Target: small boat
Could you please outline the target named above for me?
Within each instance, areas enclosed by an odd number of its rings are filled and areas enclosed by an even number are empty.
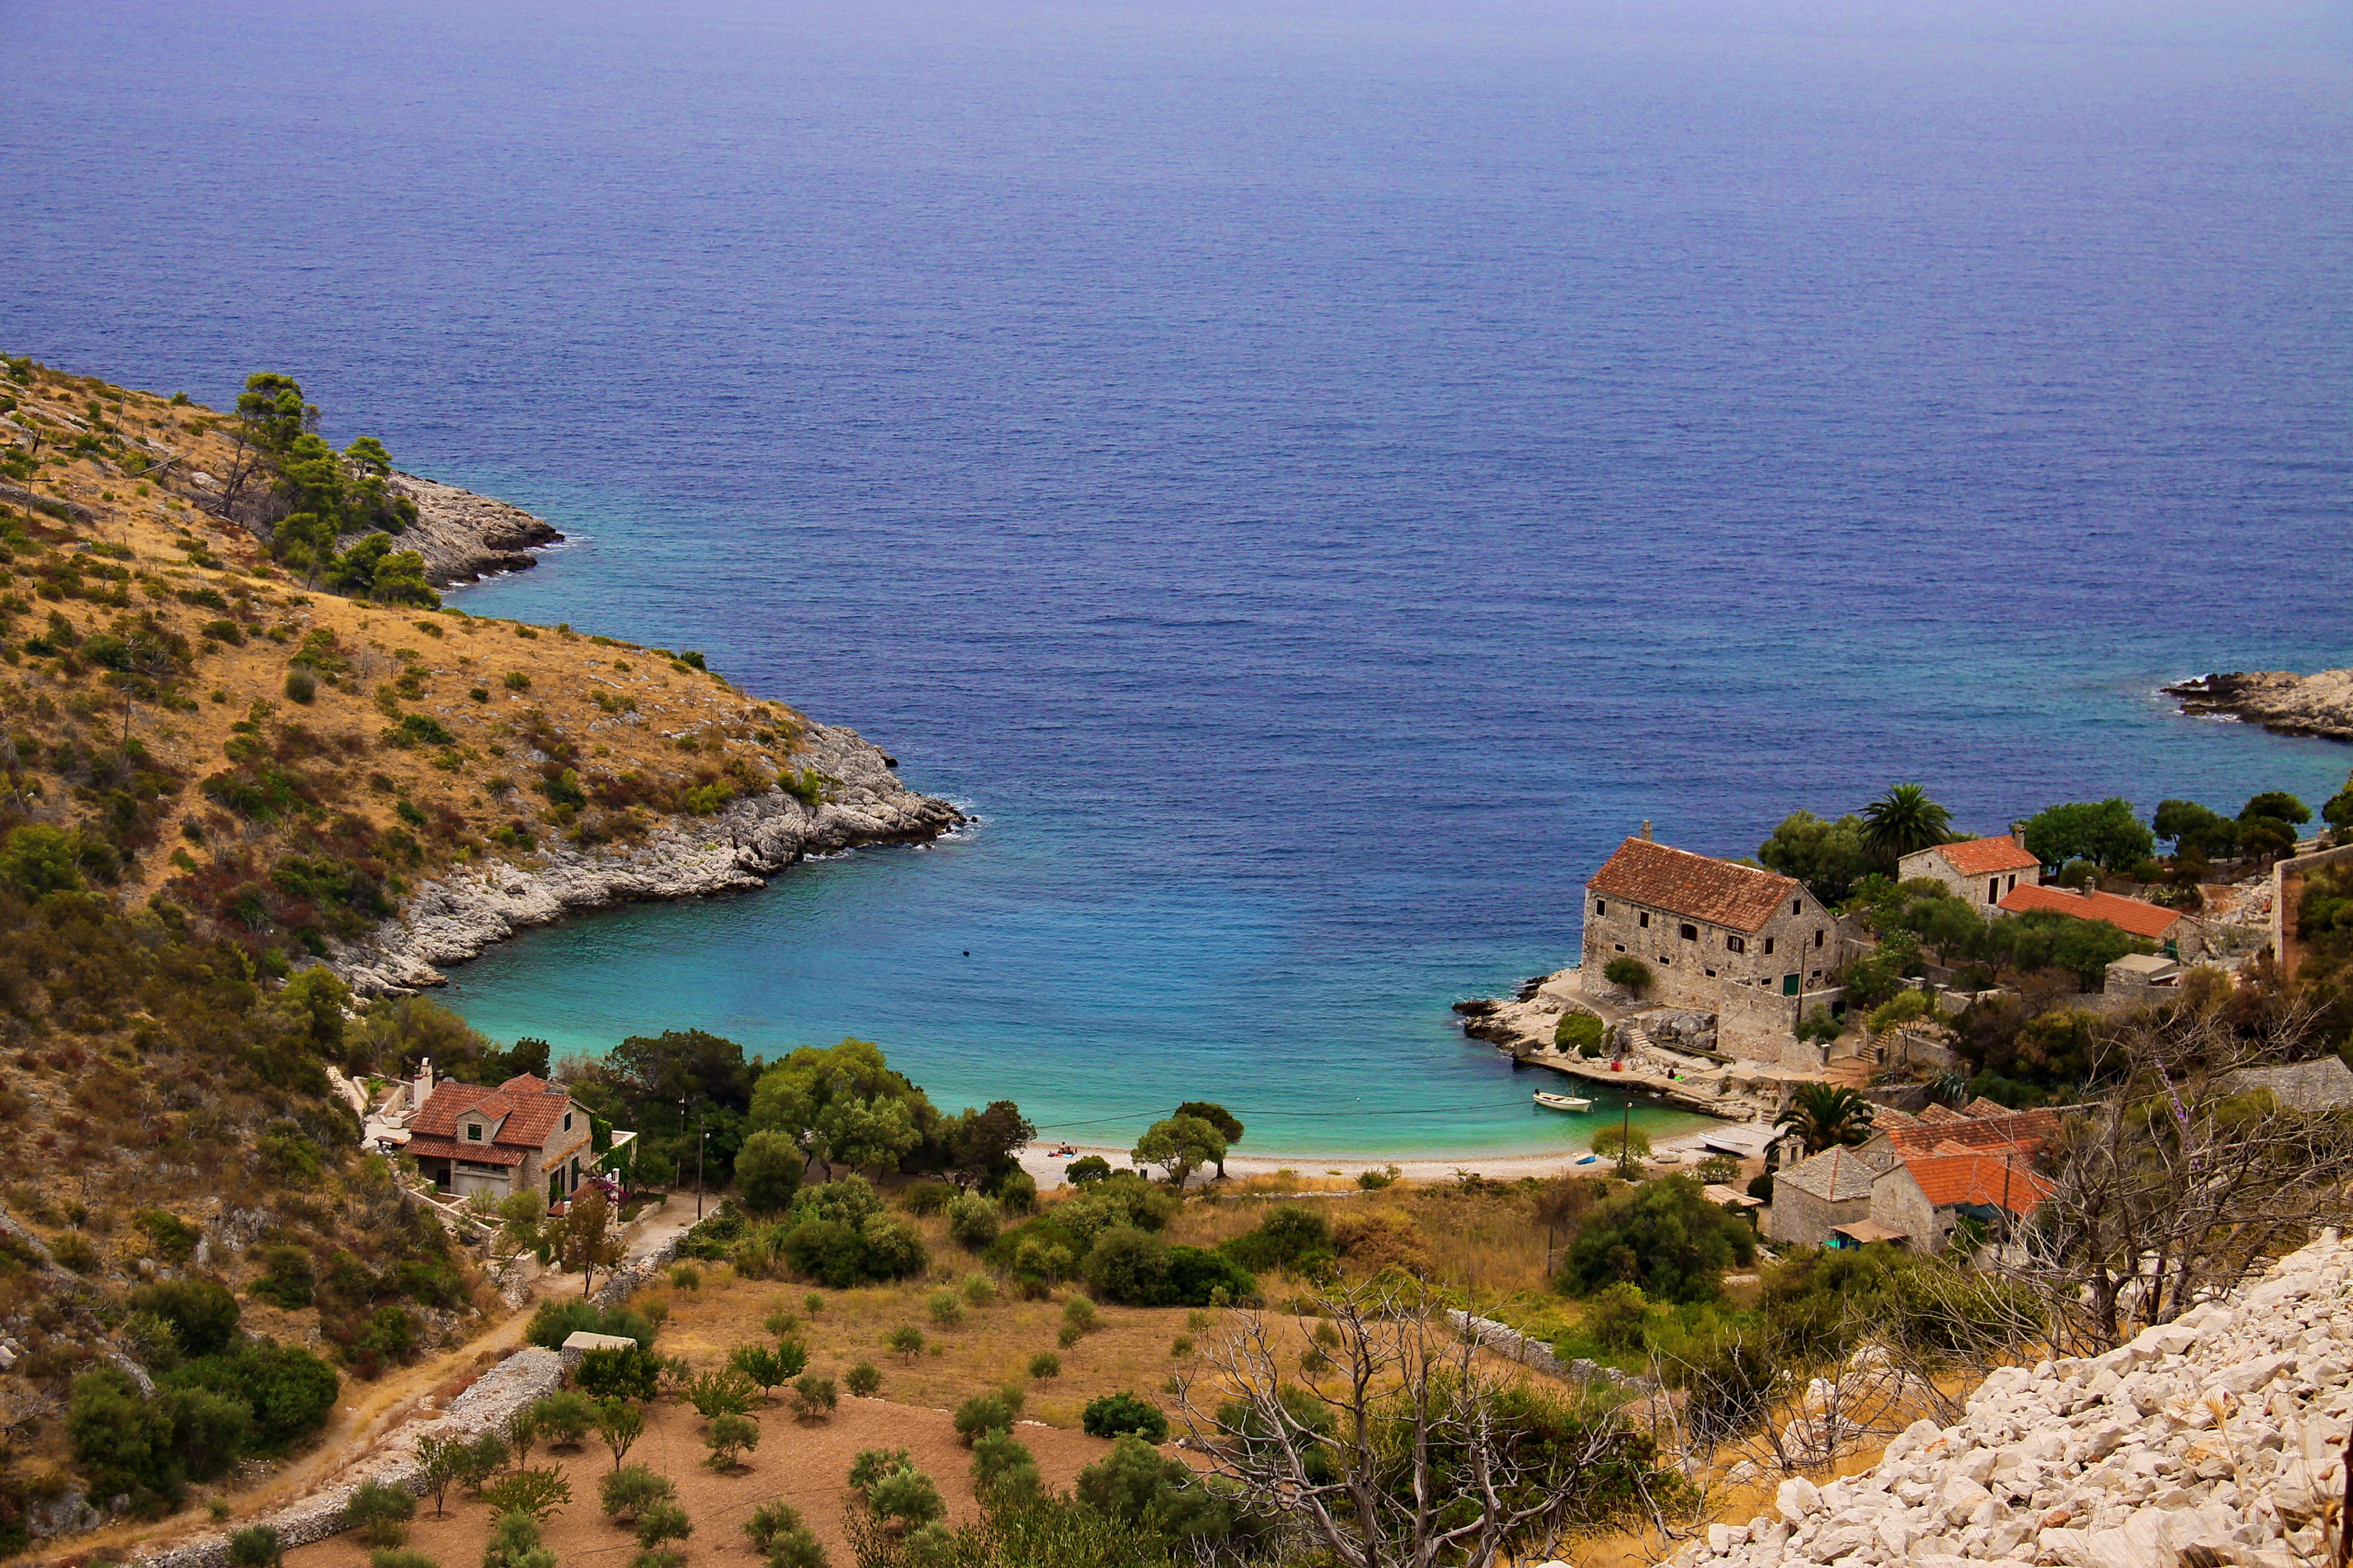
[[[1588,1152],[1573,1162],[1573,1164],[1580,1166],[1595,1163],[1598,1159],[1598,1155]]]
[[[1583,1112],[1590,1110],[1593,1102],[1590,1099],[1537,1091],[1533,1096],[1534,1105],[1567,1112]]]

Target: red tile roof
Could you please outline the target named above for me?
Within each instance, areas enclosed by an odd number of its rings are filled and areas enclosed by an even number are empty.
[[[2016,870],[2039,869],[2040,860],[2006,835],[1941,845],[1933,850],[1962,875],[1979,876]]]
[[[1930,1103],[1919,1112],[1916,1119],[1919,1122],[1930,1124],[1947,1124],[1969,1120],[1967,1116],[1940,1103]]]
[[[2036,1110],[1983,1118],[1923,1123],[1910,1127],[1887,1127],[1881,1134],[1896,1153],[1906,1158],[1927,1154],[1947,1142],[1993,1153],[2007,1150],[2034,1152],[2058,1136],[2059,1118],[2050,1110]]]
[[[566,1090],[525,1073],[493,1088],[444,1079],[412,1121],[410,1152],[435,1157],[450,1157],[422,1144],[448,1142],[455,1149],[462,1143],[468,1159],[485,1154],[494,1146],[523,1150],[546,1149],[571,1104]],[[486,1122],[499,1122],[493,1140],[477,1142],[457,1139],[459,1119],[469,1111],[479,1113]],[[482,1163],[521,1163],[520,1153],[514,1162],[483,1159]]]
[[[1618,898],[1735,931],[1754,931],[1763,928],[1782,900],[1796,897],[1799,885],[1796,880],[1765,870],[1678,849],[1630,837],[1587,884],[1590,894]]]
[[[2105,892],[2077,893],[2053,887],[2022,885],[2000,899],[1999,907],[2014,914],[2047,909],[2075,919],[2093,921],[2105,920],[2130,934],[2154,941],[2160,940],[2183,917],[2179,911]]]
[[[456,1159],[478,1164],[511,1167],[522,1165],[527,1155],[522,1150],[488,1142],[461,1142],[447,1138],[412,1137],[402,1152],[421,1158]]]
[[[2021,1218],[2031,1214],[2054,1190],[2050,1181],[2034,1173],[2024,1161],[1976,1153],[1958,1153],[1907,1157],[1904,1163],[1933,1206],[1939,1208],[1964,1205],[1997,1207]]]

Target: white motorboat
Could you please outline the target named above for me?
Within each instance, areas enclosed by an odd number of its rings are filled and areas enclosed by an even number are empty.
[[[1588,1099],[1538,1091],[1533,1094],[1533,1101],[1537,1106],[1567,1112],[1586,1112],[1591,1110],[1594,1101]]]

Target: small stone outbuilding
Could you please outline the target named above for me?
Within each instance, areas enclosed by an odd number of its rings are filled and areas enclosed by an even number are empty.
[[[2179,961],[2201,956],[2206,948],[2203,924],[2191,915],[2145,901],[2099,891],[2074,892],[2064,888],[2024,885],[2004,895],[1997,908],[2004,915],[2050,910],[2080,921],[2106,921],[2130,935],[2156,943],[2165,956]]]
[[[1937,881],[1962,900],[1989,910],[2020,886],[2021,879],[2030,887],[2040,883],[2041,865],[2035,857],[2007,834],[1933,847],[1902,857],[1898,862],[1899,880],[1928,879]]]

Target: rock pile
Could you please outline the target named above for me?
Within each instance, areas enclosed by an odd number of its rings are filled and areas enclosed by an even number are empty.
[[[1894,1439],[1875,1470],[1820,1486],[1793,1477],[1778,1489],[1778,1518],[1712,1526],[1672,1562],[1673,1568],[1798,1568],[1804,1564],[2105,1568],[2293,1568],[2334,1561],[2334,1501],[2345,1495],[2344,1447],[2353,1411],[2353,1247],[2331,1235],[2281,1261],[2261,1280],[2232,1299],[2211,1301],[2105,1355],[1997,1370],[1968,1401],[1964,1423],[1947,1428],[1921,1420]]]

